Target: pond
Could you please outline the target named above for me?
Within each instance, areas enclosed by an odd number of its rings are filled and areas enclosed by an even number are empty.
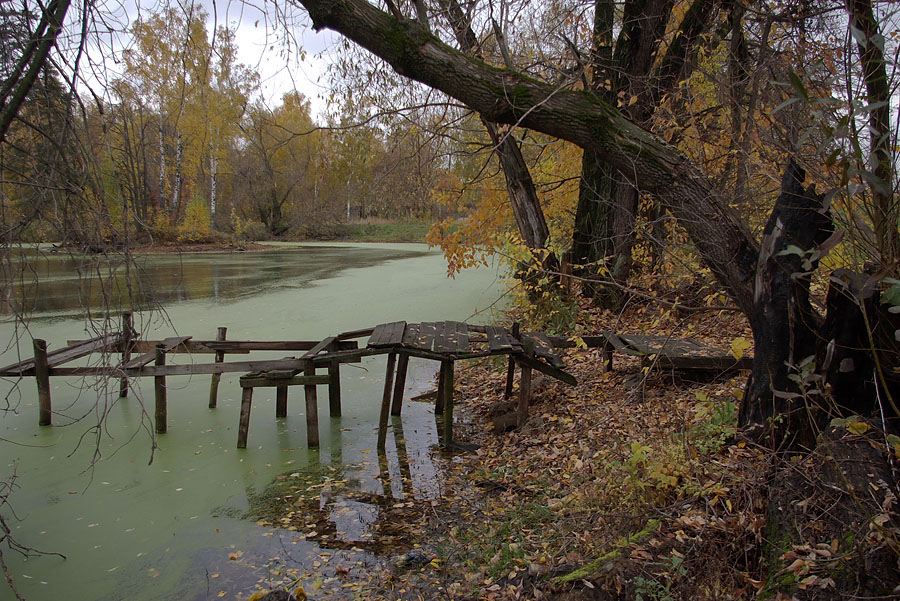
[[[7,410],[0,418],[0,454],[6,477],[14,473],[12,534],[22,545],[66,555],[23,558],[3,548],[20,592],[28,599],[235,599],[259,580],[277,580],[286,564],[300,565],[321,579],[354,566],[381,561],[369,552],[367,527],[386,506],[400,506],[397,500],[428,499],[442,494],[432,455],[438,437],[430,404],[405,401],[402,418],[393,422],[386,455],[380,462],[375,446],[385,358],[381,356],[342,367],[343,418],[328,418],[327,394],[319,394],[321,449],[307,452],[303,394],[292,390],[288,418],[274,419],[275,389],[256,389],[248,449],[235,449],[240,399],[239,374],[223,374],[217,409],[208,409],[209,375],[168,379],[168,430],[152,449],[153,380],[136,381],[128,399],[117,399],[118,384],[71,378],[51,378],[55,426],[39,427],[34,379],[2,381]],[[421,245],[306,244],[247,253],[158,255],[138,259],[137,277],[126,278],[120,265],[113,274],[106,264],[88,286],[86,262],[61,256],[34,258],[31,268],[38,281],[5,293],[31,316],[27,331],[8,314],[0,326],[3,341],[21,337],[22,356],[31,356],[30,336],[47,339],[52,350],[70,339],[92,337],[101,324],[84,320],[79,299],[110,299],[110,306],[141,306],[134,323],[145,337],[157,339],[174,334],[212,340],[218,326],[227,326],[230,340],[312,340],[389,321],[465,320],[475,324],[489,321],[504,287],[493,267],[470,270],[448,280],[442,255]],[[324,535],[321,523],[298,524],[296,531],[274,530],[246,517],[253,501],[286,479],[298,503],[318,502],[332,529]],[[412,360],[405,398],[433,387],[435,364]],[[14,346],[0,356],[2,366],[19,360]],[[316,538],[347,543],[338,547],[315,544]],[[253,358],[280,358],[282,354],[254,353]],[[0,598],[12,597],[3,585]]]

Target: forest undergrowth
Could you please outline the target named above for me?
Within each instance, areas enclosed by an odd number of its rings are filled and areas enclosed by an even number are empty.
[[[865,576],[847,573],[850,557],[897,561],[898,523],[894,508],[897,473],[878,474],[859,465],[861,478],[836,499],[815,470],[815,454],[788,459],[790,477],[785,477],[785,459],[742,438],[735,425],[746,373],[689,375],[642,366],[639,358],[616,355],[614,370],[604,373],[599,348],[567,350],[565,368],[579,379],[578,387],[537,376],[528,421],[517,430],[494,434],[490,408],[502,401],[507,363],[488,360],[460,365],[455,397],[464,421],[456,427],[457,441],[478,447],[476,451],[444,454],[445,478],[442,497],[403,517],[415,535],[410,542],[426,559],[414,565],[388,563],[388,569],[354,575],[354,592],[360,599],[555,599],[559,600],[630,599],[661,601],[681,599],[842,598],[849,586],[863,593]],[[688,337],[734,353],[752,352],[750,327],[737,311],[703,311],[682,315],[658,305],[637,302],[617,315],[581,304],[576,332],[582,335],[604,331]],[[889,463],[884,434],[854,419],[834,424],[822,435],[864,446],[885,466]],[[788,534],[772,527],[772,503],[782,503],[803,516]],[[837,511],[848,497],[864,514],[863,520]],[[827,523],[838,515],[846,526]],[[780,494],[770,494],[775,485],[785,490]]]

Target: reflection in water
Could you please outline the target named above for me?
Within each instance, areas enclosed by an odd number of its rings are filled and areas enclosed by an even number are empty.
[[[354,248],[352,253],[341,247],[309,246],[261,251],[198,254],[106,255],[74,256],[35,249],[24,249],[4,262],[5,272],[0,285],[0,294],[5,300],[0,306],[0,316],[24,315],[55,318],[85,314],[85,308],[124,307],[140,310],[186,301],[207,300],[223,303],[273,289],[273,281],[278,283],[277,288],[300,288],[352,268],[368,267],[387,260],[423,256],[427,251],[416,249],[380,249]]]
[[[413,475],[400,416],[392,419],[395,448],[392,458],[386,452],[377,454],[377,475],[374,479],[380,482],[380,490],[366,490],[364,483],[367,479],[365,475],[373,459],[366,459],[356,465],[343,463],[340,443],[334,445],[328,466],[311,458],[304,470],[287,472],[280,475],[259,494],[248,488],[247,493],[251,504],[246,516],[262,526],[273,526],[297,532],[293,539],[311,541],[328,548],[339,549],[365,550],[379,554],[408,550],[421,532],[422,507],[436,495],[439,488],[435,466],[428,455],[429,470],[419,470]],[[364,454],[371,455],[371,450],[363,450]],[[415,494],[417,490],[427,494]]]

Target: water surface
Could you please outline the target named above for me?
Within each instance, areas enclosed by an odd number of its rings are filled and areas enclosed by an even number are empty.
[[[135,382],[135,391],[125,400],[107,392],[106,382],[53,377],[54,427],[38,427],[34,380],[1,382],[9,410],[0,419],[0,455],[6,475],[16,472],[18,488],[11,498],[19,520],[12,522],[13,535],[27,546],[64,553],[68,559],[46,556],[24,560],[5,551],[21,592],[29,599],[233,599],[260,578],[278,580],[277,570],[292,562],[327,577],[336,564],[377,561],[367,551],[324,549],[315,544],[314,523],[306,540],[295,532],[275,531],[242,518],[253,499],[278,479],[296,479],[298,490],[325,490],[321,508],[335,531],[364,550],[367,524],[378,518],[379,505],[364,501],[372,495],[397,499],[426,498],[441,494],[430,452],[438,437],[429,404],[407,402],[388,439],[387,461],[379,461],[375,452],[376,426],[384,375],[384,356],[342,367],[343,418],[328,418],[326,388],[319,392],[321,449],[307,452],[302,392],[292,390],[287,419],[274,419],[274,389],[256,389],[247,450],[235,449],[240,396],[237,373],[222,376],[218,409],[208,410],[209,376],[169,378],[169,430],[155,440],[152,434],[153,381]],[[48,340],[52,349],[101,330],[103,319],[85,325],[78,299],[107,297],[123,307],[132,303],[145,309],[136,316],[136,328],[155,339],[176,333],[200,339],[214,339],[216,326],[227,326],[229,339],[321,339],[327,336],[390,321],[463,320],[483,323],[491,318],[489,307],[502,295],[494,269],[469,270],[451,281],[441,255],[420,245],[306,245],[269,251],[214,255],[153,256],[138,260],[140,280],[125,281],[122,265],[94,267],[106,281],[88,285],[71,270],[85,271],[83,262],[62,256],[36,259],[37,288],[16,297],[27,302],[31,318],[27,331],[11,317],[0,325],[2,339],[23,336],[23,355],[30,355],[30,335]],[[433,386],[434,363],[412,360],[406,396]],[[0,356],[2,365],[18,360],[15,347]],[[337,494],[337,484],[357,495]],[[259,352],[254,358],[285,356]]]

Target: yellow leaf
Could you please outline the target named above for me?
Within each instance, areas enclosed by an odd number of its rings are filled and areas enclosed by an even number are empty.
[[[871,428],[869,424],[865,422],[855,422],[847,425],[847,430],[852,433],[860,435],[865,433]]]
[[[735,359],[741,359],[744,355],[745,351],[749,349],[752,343],[746,339],[742,337],[738,337],[733,340],[731,344],[731,352]]]
[[[227,593],[223,590],[224,591],[219,591],[216,596],[220,598],[225,596],[226,594]]]

